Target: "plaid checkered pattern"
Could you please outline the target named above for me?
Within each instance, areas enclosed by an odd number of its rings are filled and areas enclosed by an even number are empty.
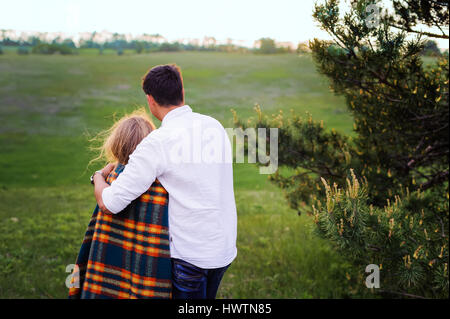
[[[79,282],[79,288],[69,288],[69,299],[118,298],[124,299],[147,298],[171,298],[171,264],[169,246],[168,219],[168,194],[157,179],[147,191],[121,212],[117,214],[107,214],[100,211],[98,205],[95,209],[90,222],[76,262],[77,266],[73,272],[72,283]],[[120,165],[106,178],[109,185],[123,171],[124,165]]]

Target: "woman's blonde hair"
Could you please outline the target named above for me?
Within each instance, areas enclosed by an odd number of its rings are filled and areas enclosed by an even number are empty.
[[[90,164],[95,161],[102,160],[113,163],[127,164],[129,157],[138,145],[149,133],[155,129],[155,126],[143,107],[129,114],[124,116],[114,123],[110,129],[100,132],[97,136],[90,140],[92,142],[101,142],[101,147],[92,147],[90,148],[100,153],[97,157],[90,161]]]

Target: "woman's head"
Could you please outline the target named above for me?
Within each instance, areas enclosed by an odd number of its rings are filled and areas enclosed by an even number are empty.
[[[102,141],[102,145],[95,149],[100,150],[99,156],[92,161],[105,159],[109,162],[116,162],[127,165],[129,157],[138,145],[155,127],[150,118],[143,109],[140,109],[119,119],[111,128],[99,134],[94,140],[100,139]]]

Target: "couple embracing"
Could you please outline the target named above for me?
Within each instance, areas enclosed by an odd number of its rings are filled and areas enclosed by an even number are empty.
[[[180,70],[176,65],[161,65],[153,68],[145,75],[142,86],[151,113],[162,122],[158,130],[143,112],[136,112],[121,119],[108,131],[102,150],[109,162],[103,169],[94,173],[91,178],[97,203],[78,256],[68,298],[159,298],[192,299],[215,298],[222,277],[236,256],[237,217],[233,187],[232,155],[231,144],[222,125],[211,117],[196,113],[185,103],[183,82]]]

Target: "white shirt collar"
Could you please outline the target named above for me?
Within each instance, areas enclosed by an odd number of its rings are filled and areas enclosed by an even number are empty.
[[[192,112],[192,110],[189,105],[184,105],[180,107],[178,107],[168,112],[162,120],[161,125],[162,126],[173,118],[181,116],[189,112]]]

